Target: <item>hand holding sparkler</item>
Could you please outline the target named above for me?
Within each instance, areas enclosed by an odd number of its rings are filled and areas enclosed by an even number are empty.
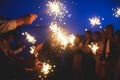
[[[16,21],[17,26],[20,26],[24,24],[32,24],[32,23],[37,17],[37,15],[35,14],[29,14],[27,15],[26,15],[20,18],[15,19]]]

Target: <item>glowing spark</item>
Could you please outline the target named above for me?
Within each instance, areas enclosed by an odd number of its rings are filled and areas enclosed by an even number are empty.
[[[73,15],[69,14],[68,17],[71,17]]]
[[[40,20],[43,20],[43,18],[40,18]]]
[[[51,65],[47,63],[43,63],[42,69],[41,72],[45,75],[49,74],[51,72],[52,68],[52,66]]]
[[[101,24],[100,19],[99,17],[91,17],[93,18],[89,18],[90,23],[92,26],[99,25]]]
[[[54,0],[55,1],[48,1],[47,7],[48,7],[47,13],[51,16],[54,15],[56,19],[57,18],[62,18],[63,19],[64,18],[66,13],[68,13],[67,9],[66,11],[66,6],[62,3],[58,1]]]
[[[115,11],[113,15],[116,17],[120,17],[120,8],[118,6],[117,9],[113,9],[111,10]]]
[[[34,53],[35,47],[36,46],[32,46],[31,48],[30,46],[30,51],[29,51],[32,55]]]
[[[97,44],[98,43],[92,43],[89,45],[88,46],[92,51],[93,54],[96,55],[96,53],[99,48]]]
[[[85,29],[85,31],[88,31],[88,29]]]
[[[100,30],[102,27],[103,26],[99,26]]]
[[[62,46],[63,49],[65,49],[69,43],[71,47],[72,46],[74,45],[75,36],[73,34],[71,35],[67,35],[67,34],[64,29],[60,27],[55,23],[51,23],[51,25],[49,26],[51,33],[52,31],[52,36],[51,36],[54,42],[53,45],[54,43],[59,45]]]
[[[68,37],[69,42],[71,45],[72,47],[74,44],[75,36],[73,34],[69,35],[69,39]]]
[[[36,41],[34,37],[32,36],[27,32],[21,34],[26,36],[26,40],[31,43],[34,44]]]

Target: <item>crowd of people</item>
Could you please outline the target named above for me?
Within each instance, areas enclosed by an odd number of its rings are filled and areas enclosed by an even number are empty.
[[[34,53],[29,55],[26,59],[21,56],[17,56],[17,54],[19,54],[27,47],[23,45],[22,46],[22,40],[18,41],[18,44],[14,46],[14,49],[12,46],[12,42],[14,38],[13,36],[15,35],[14,31],[11,31],[24,24],[30,24],[37,18],[37,14],[28,14],[28,15],[12,20],[0,20],[0,79],[7,80],[40,80],[40,79],[39,75],[43,75],[40,71],[41,65],[42,62],[46,62],[49,59],[52,64],[56,65],[53,72],[47,75],[46,79],[44,80],[120,80],[120,29],[115,32],[114,31],[114,26],[112,25],[107,25],[104,30],[93,32],[89,30],[85,31],[85,35],[81,35],[77,34],[74,43],[75,45],[71,47],[66,48],[65,50],[60,52],[59,46],[57,47],[53,47],[50,39],[46,41],[43,43],[37,44],[35,48]],[[91,49],[88,45],[91,45],[91,43],[95,43],[99,47],[95,54],[93,53]]]

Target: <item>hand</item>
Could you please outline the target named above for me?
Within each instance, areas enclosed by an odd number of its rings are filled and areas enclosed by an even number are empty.
[[[22,17],[24,22],[24,24],[32,24],[32,23],[37,17],[37,15],[35,14],[30,14],[26,15]]]
[[[35,14],[29,14],[27,15],[26,15],[20,18],[15,19],[16,21],[17,27],[18,27],[24,24],[32,24],[32,23],[37,17],[37,15]]]

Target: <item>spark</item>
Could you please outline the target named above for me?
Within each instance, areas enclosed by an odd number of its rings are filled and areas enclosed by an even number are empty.
[[[113,15],[113,16],[118,17],[120,17],[120,8],[118,6],[117,9],[113,9],[111,10],[115,11]]]
[[[51,72],[53,72],[53,69],[52,68],[56,65],[53,66],[47,63],[44,63],[43,62],[41,71],[45,76]]]
[[[25,35],[27,41],[33,44],[35,44],[36,40],[36,39],[27,32],[21,34],[24,35]]]
[[[92,51],[93,54],[96,55],[96,53],[99,48],[97,44],[98,43],[92,43],[89,45],[88,46]]]
[[[40,18],[41,22],[43,19],[44,18]]]
[[[103,26],[99,26],[100,30],[102,27]]]
[[[88,31],[88,29],[85,29],[85,31]]]
[[[73,34],[69,35],[67,33],[64,29],[57,25],[57,23],[52,22],[50,26],[49,26],[51,33],[52,31],[52,36],[51,37],[53,40],[53,45],[54,43],[59,45],[62,46],[61,48],[65,49],[69,43],[71,47],[72,46],[74,45],[75,36]]]
[[[41,73],[42,71],[45,75],[49,73],[50,71],[48,70],[51,70],[52,66],[46,63],[43,63],[43,67]]]
[[[37,8],[42,8],[40,6]]]
[[[68,17],[71,17],[73,15],[69,14]]]
[[[97,16],[90,18],[89,17],[90,24],[93,26],[100,25],[101,23],[100,21],[100,17],[95,17]]]
[[[30,46],[30,51],[29,51],[32,55],[34,53],[35,47],[36,46],[32,46],[31,48]]]
[[[47,6],[48,7],[47,12],[50,16],[54,16],[55,20],[56,18],[63,19],[65,17],[68,12],[66,9],[66,7],[62,2],[55,0],[53,1],[48,1]]]

